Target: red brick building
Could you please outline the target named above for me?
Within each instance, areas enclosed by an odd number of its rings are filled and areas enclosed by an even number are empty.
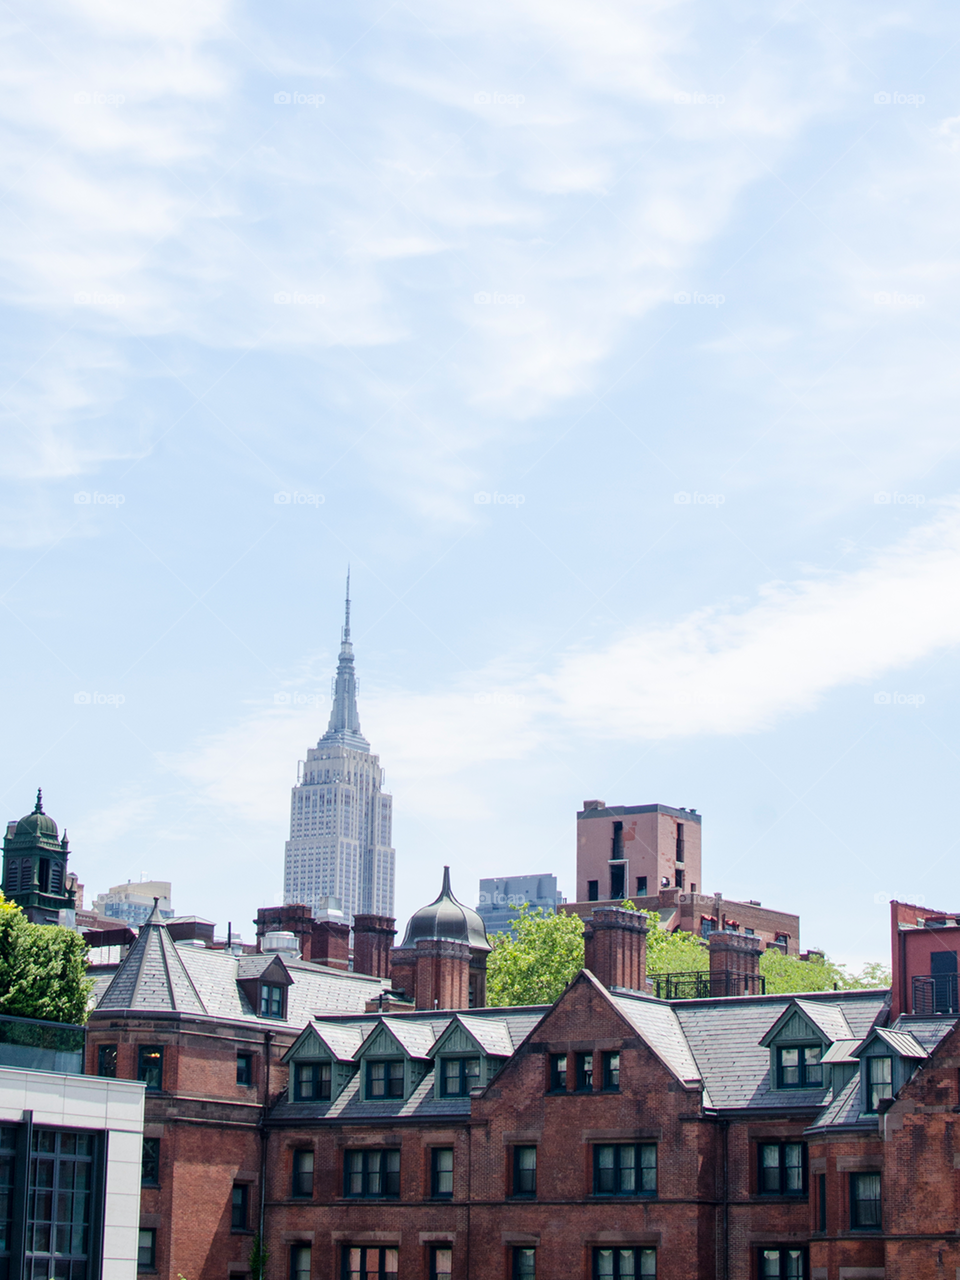
[[[252,1233],[263,1226],[269,1280],[430,1280],[447,1275],[469,1279],[856,1280],[954,1277],[960,1267],[960,1044],[955,982],[943,981],[960,935],[955,919],[894,906],[894,1004],[887,990],[665,1001],[645,993],[643,915],[598,906],[588,929],[588,965],[552,1007],[467,1008],[482,955],[472,918],[445,889],[426,916],[416,913],[392,976],[399,998],[385,980],[276,956],[236,957],[173,945],[162,922],[147,925],[90,1018],[89,1067],[146,1079],[148,1139],[142,1225],[155,1242],[156,1270],[167,1279],[214,1280],[249,1274]],[[761,944],[743,935],[719,934],[710,939],[714,990],[751,991]],[[359,950],[383,968],[385,922],[374,916],[377,944]],[[440,1008],[438,991],[459,993],[460,1007]]]

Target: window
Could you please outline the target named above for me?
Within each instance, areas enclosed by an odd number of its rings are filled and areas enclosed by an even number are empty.
[[[454,1153],[453,1148],[431,1148],[431,1197],[451,1199],[453,1195],[453,1181]]]
[[[389,1060],[387,1061],[371,1061],[367,1063],[367,1097],[371,1099],[386,1098],[404,1098],[404,1060]]]
[[[156,1138],[144,1138],[142,1144],[141,1181],[143,1186],[159,1186],[159,1156],[160,1140]]]
[[[249,1086],[253,1084],[253,1058],[251,1054],[242,1053],[237,1055],[237,1060],[236,1081],[238,1085]]]
[[[452,1275],[452,1248],[448,1245],[433,1245],[430,1250],[430,1280],[441,1280]]]
[[[345,1196],[353,1198],[398,1198],[400,1188],[400,1149],[365,1149],[361,1150],[348,1150],[345,1154]]]
[[[593,1280],[632,1280],[636,1277],[652,1278],[656,1277],[656,1250],[652,1248],[637,1248],[613,1249],[595,1248],[593,1252]]]
[[[622,900],[625,895],[625,879],[626,863],[622,862],[618,863],[610,862],[610,896],[611,900]]]
[[[592,1091],[593,1087],[594,1065],[594,1056],[592,1052],[577,1053],[576,1060],[576,1087],[578,1091]]]
[[[310,1280],[312,1265],[312,1251],[310,1245],[296,1244],[291,1247],[290,1260],[290,1280]]]
[[[850,1178],[851,1226],[852,1230],[879,1230],[881,1226],[881,1177],[879,1173],[852,1173]]]
[[[817,1179],[818,1187],[818,1230],[826,1234],[827,1226],[826,1180],[826,1174],[819,1174]]]
[[[384,1277],[396,1277],[398,1273],[398,1249],[394,1247],[348,1247],[343,1251],[343,1280],[380,1280]]]
[[[621,860],[623,857],[623,821],[617,820],[612,823],[612,841],[611,860]]]
[[[892,1075],[892,1057],[868,1057],[866,1061],[867,1075],[867,1111],[873,1113],[878,1112],[880,1101],[893,1098]]]
[[[33,1130],[27,1186],[27,1219],[24,1246],[24,1276],[56,1277],[60,1280],[85,1280],[90,1261],[88,1257],[94,1177],[95,1134],[37,1128]],[[152,1256],[147,1266],[154,1266]]]
[[[514,1247],[512,1251],[512,1280],[535,1280],[536,1272],[536,1249],[531,1247]]]
[[[700,933],[701,937],[705,938],[709,937],[716,928],[716,918],[704,916],[701,916]]]
[[[551,1054],[550,1059],[550,1092],[565,1092],[567,1088],[567,1054]]]
[[[806,1152],[804,1143],[779,1141],[759,1144],[759,1168],[758,1191],[762,1195],[801,1196],[806,1193]]]
[[[445,1058],[441,1060],[441,1096],[469,1096],[470,1090],[480,1084],[480,1058]]]
[[[98,1063],[97,1072],[98,1076],[108,1078],[117,1078],[117,1064],[118,1048],[117,1044],[101,1044],[98,1048]]]
[[[683,862],[685,853],[684,832],[684,824],[677,822],[677,830],[675,852],[675,862]]]
[[[331,1099],[332,1077],[332,1063],[328,1062],[295,1063],[294,1080],[294,1101],[327,1101]]]
[[[675,873],[675,887],[682,890],[684,886],[684,871],[678,868]]]
[[[647,895],[647,877],[638,877],[636,879],[636,896],[642,897]]]
[[[532,1146],[516,1146],[513,1150],[513,1182],[512,1195],[517,1196],[534,1196],[536,1191],[537,1147]]]
[[[657,1144],[634,1144],[598,1145],[594,1147],[594,1183],[593,1194],[598,1195],[654,1195],[656,1191],[657,1165]]]
[[[779,1248],[778,1247],[759,1250],[759,1274],[762,1280],[807,1280],[807,1251],[802,1248],[791,1247]]]
[[[314,1153],[313,1150],[307,1149],[298,1149],[293,1152],[292,1171],[292,1197],[313,1198]]]
[[[602,1053],[603,1075],[603,1088],[607,1090],[618,1091],[620,1086],[620,1053],[616,1051]]]
[[[138,1080],[144,1082],[148,1091],[160,1091],[162,1086],[163,1048],[159,1046],[140,1046],[138,1050]]]
[[[822,1050],[820,1044],[815,1046],[785,1047],[777,1049],[778,1069],[778,1087],[782,1089],[791,1088],[822,1088],[822,1067],[820,1061]]]
[[[156,1267],[156,1229],[140,1229],[138,1239],[138,1250],[137,1267],[138,1271],[153,1271]]]
[[[261,984],[260,991],[260,1016],[264,1018],[283,1019],[285,1015],[284,1010],[284,999],[285,989],[282,985]]]
[[[246,1231],[248,1224],[248,1203],[249,1189],[246,1184],[234,1184],[232,1191],[231,1210],[231,1230],[238,1231]]]
[[[598,901],[599,896],[598,891],[599,882],[596,880],[591,880],[587,882],[588,894],[588,901]]]

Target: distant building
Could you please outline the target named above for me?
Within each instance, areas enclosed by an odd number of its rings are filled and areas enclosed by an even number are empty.
[[[391,844],[392,797],[383,790],[383,770],[360,729],[353,649],[350,637],[350,605],[348,576],[344,623],[329,726],[315,748],[310,748],[291,796],[290,837],[285,846],[284,904],[305,904],[313,919],[322,919],[332,899],[339,900],[346,924],[352,926],[355,914],[393,915],[395,854]]]
[[[541,908],[548,913],[553,913],[564,899],[559,895],[556,875],[528,875],[481,879],[478,905],[477,910],[482,919],[488,934],[511,930],[517,909],[527,902],[532,909]]]
[[[764,946],[774,946],[786,954],[799,954],[799,916],[764,907],[757,901],[724,900],[722,893],[704,893],[701,863],[702,817],[696,810],[663,805],[607,806],[602,800],[587,800],[577,815],[577,901],[563,906],[565,912],[589,917],[595,906],[631,900],[639,910],[658,913],[662,925],[670,931],[681,930],[705,937],[718,930],[757,938]]]
[[[171,902],[172,882],[154,881],[129,882],[112,887],[105,893],[97,895],[93,905],[94,912],[101,917],[122,921],[133,928],[145,923],[154,910],[154,899],[157,899],[161,917],[171,919],[175,915]]]
[[[72,927],[75,921],[75,892],[67,883],[67,864],[69,848],[66,832],[60,838],[56,822],[43,812],[42,793],[39,789],[33,813],[8,823],[3,843],[2,885],[5,896],[23,909],[31,922],[42,924],[66,924]]]

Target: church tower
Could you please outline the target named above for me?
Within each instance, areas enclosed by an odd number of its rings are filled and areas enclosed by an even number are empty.
[[[75,910],[75,890],[66,886],[66,872],[69,848],[66,833],[59,839],[57,824],[43,812],[42,792],[38,790],[34,812],[8,824],[3,843],[2,888],[6,898],[22,907],[31,922],[41,924],[58,924],[61,920],[59,912]]]
[[[353,648],[350,636],[350,598],[348,573],[344,623],[329,726],[315,748],[310,748],[292,793],[290,835],[285,847],[284,903],[306,904],[315,917],[323,915],[331,896],[341,901],[344,921],[352,925],[355,914],[394,916],[394,851],[391,846],[392,797],[383,791],[383,770],[360,729]]]

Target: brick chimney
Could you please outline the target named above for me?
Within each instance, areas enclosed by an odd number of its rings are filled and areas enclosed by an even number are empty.
[[[380,978],[389,978],[391,973],[390,954],[396,935],[396,922],[394,918],[373,914],[361,914],[354,917],[354,972],[367,974]]]
[[[312,928],[308,939],[309,951],[304,950],[304,958],[331,967],[344,970],[349,969],[349,926],[344,922],[323,920],[312,922]]]
[[[715,931],[710,935],[709,946],[711,995],[723,997],[761,994],[763,985],[759,970],[759,963],[762,947],[760,938],[722,931]]]
[[[465,1009],[469,1007],[471,949],[468,944],[444,940],[423,939],[417,942],[414,972],[414,1003],[418,1010],[444,1010]]]
[[[597,907],[585,922],[585,966],[605,987],[641,991],[646,991],[646,917],[643,913],[617,908]]]

